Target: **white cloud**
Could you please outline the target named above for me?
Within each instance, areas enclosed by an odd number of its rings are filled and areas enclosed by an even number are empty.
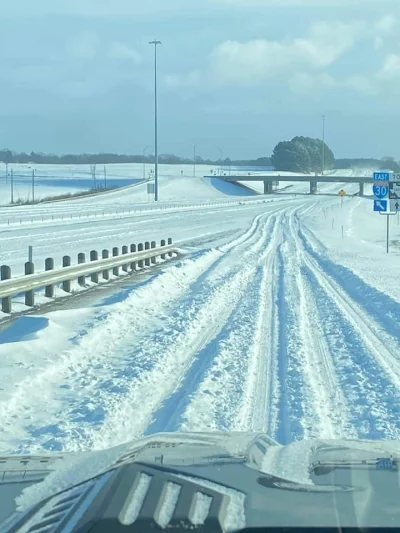
[[[84,32],[80,34],[73,37],[67,44],[67,53],[72,57],[78,59],[82,59],[89,60],[94,58],[97,54],[100,42],[98,36],[93,33],[89,32]]]
[[[397,35],[398,20],[394,15],[388,14],[377,21],[373,27],[374,37],[374,47],[377,51],[382,48],[390,42]]]
[[[167,86],[173,89],[183,87],[193,87],[197,85],[200,81],[201,76],[200,71],[194,70],[187,74],[179,75],[167,75],[164,77],[164,81]]]
[[[385,58],[384,63],[382,67],[377,74],[377,79],[384,82],[389,82],[393,80],[397,80],[400,79],[400,55],[392,53]]]
[[[376,24],[376,28],[379,32],[384,33],[390,33],[396,28],[397,24],[397,18],[392,15],[389,14],[381,18]]]
[[[269,41],[265,39],[252,40],[247,42],[227,41],[216,47],[211,56],[212,68],[216,79],[221,83],[245,85],[256,84],[270,78],[284,74],[325,69],[334,63],[353,46],[363,27],[363,23],[346,24],[338,23],[318,22],[312,26],[306,38],[287,39],[282,41]]]
[[[368,78],[367,76],[361,75],[353,75],[344,81],[342,85],[353,90],[358,93],[363,95],[370,96],[374,95],[378,92],[378,88],[372,79]]]
[[[378,88],[375,82],[364,75],[355,75],[342,79],[336,79],[332,76],[326,73],[300,73],[293,76],[289,80],[289,88],[294,94],[306,95],[311,98],[318,93],[326,93],[326,91],[333,89],[349,89],[362,95],[369,96],[376,95]]]
[[[317,92],[323,91],[330,88],[336,87],[338,84],[332,76],[326,73],[308,74],[310,73],[298,73],[293,76],[289,79],[289,86],[290,90],[294,93],[301,94],[313,95]]]
[[[142,56],[134,49],[123,43],[118,42],[114,42],[111,46],[108,53],[109,57],[114,59],[129,60],[133,62],[133,63],[137,65],[141,64],[142,60]]]

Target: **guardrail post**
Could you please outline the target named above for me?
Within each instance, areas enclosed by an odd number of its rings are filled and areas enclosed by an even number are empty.
[[[2,298],[2,312],[7,313],[11,313],[11,296],[7,296]],[[6,265],[2,265],[0,271],[1,269],[0,275],[1,273],[1,280],[6,280],[11,279],[11,269],[10,267]]]
[[[83,264],[86,262],[85,253],[79,253],[78,256],[78,264]],[[85,276],[79,276],[78,279],[78,284],[81,286],[85,286]]]
[[[25,305],[28,306],[33,307],[34,305],[34,290],[30,290],[25,292]],[[26,262],[25,265],[25,275],[29,275],[34,274],[34,264],[31,262]]]
[[[144,262],[142,259],[138,261],[138,268],[141,269],[144,267]],[[139,252],[143,251],[144,247],[143,243],[139,243],[138,246],[138,252]]]
[[[128,254],[128,246],[123,246],[122,249],[122,255],[124,255]],[[128,272],[128,264],[124,264],[122,267],[122,269],[124,272]]]
[[[96,250],[92,250],[90,253],[90,260],[93,261],[97,261],[98,259],[98,253]],[[91,274],[91,281],[95,283],[98,283],[99,279],[99,275],[98,272],[96,272]]]
[[[119,249],[118,247],[114,247],[112,250],[112,253],[113,257],[117,257],[119,254]],[[115,276],[119,276],[119,267],[117,266],[118,267],[113,267],[113,275]]]
[[[46,258],[45,261],[45,271],[49,271],[54,269],[54,259],[52,258]],[[54,297],[54,286],[53,284],[45,287],[45,296],[49,298],[50,298]]]
[[[166,242],[163,238],[163,240],[161,240],[161,247],[165,247],[166,246]],[[161,259],[165,260],[166,258],[166,254],[162,253],[164,254],[161,254]]]
[[[172,238],[168,238],[168,245],[172,245]],[[173,257],[173,252],[169,252],[168,254],[170,258]]]
[[[146,241],[145,244],[145,250],[149,250],[150,248],[150,242]],[[145,261],[145,266],[150,266],[150,258],[146,258]]]
[[[70,293],[71,291],[71,281],[69,280],[64,280],[62,283],[62,289],[66,292]],[[69,256],[63,256],[62,262],[63,266],[63,267],[67,267],[71,266],[71,257]]]
[[[130,247],[130,251],[131,253],[135,253],[137,250],[136,244],[131,244]],[[134,271],[136,270],[136,262],[132,262],[131,265],[131,270]]]
[[[151,256],[151,264],[156,264],[157,260],[156,256],[155,254],[152,258]],[[156,243],[157,242],[153,241],[151,243],[151,249],[155,249],[156,247]]]
[[[102,252],[102,258],[105,259],[109,258],[109,250],[105,249]],[[108,280],[109,280],[109,269],[105,269],[107,270],[104,270],[102,276],[103,274],[103,279]]]

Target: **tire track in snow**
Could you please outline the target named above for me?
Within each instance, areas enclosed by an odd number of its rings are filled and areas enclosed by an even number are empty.
[[[372,340],[377,327],[370,323],[362,312],[355,316],[353,307],[348,305],[347,298],[343,299],[343,289],[337,286],[314,259],[308,255],[301,239],[297,237],[299,244],[306,259],[305,275],[318,303],[320,321],[336,367],[340,387],[347,399],[350,412],[350,421],[358,438],[378,439],[393,438],[397,439],[400,435],[400,390],[395,386],[399,376],[394,376],[395,368],[389,371],[395,354],[389,354],[389,360],[384,358],[385,352],[379,352],[377,365],[377,349],[371,350],[371,346],[381,345],[380,337]],[[300,231],[298,223],[295,231]]]
[[[392,331],[388,332],[382,325],[386,323],[391,330],[399,326],[398,318],[390,316],[384,318],[380,324],[366,312],[365,308],[349,294],[346,288],[332,276],[331,272],[327,271],[323,260],[316,253],[312,253],[307,245],[307,241],[297,222],[297,238],[299,246],[303,248],[303,254],[306,264],[311,268],[321,285],[329,296],[334,300],[341,311],[361,337],[366,348],[376,359],[396,388],[400,391],[400,341],[392,335]]]
[[[278,287],[277,294],[278,316],[278,370],[279,392],[279,401],[278,405],[279,413],[279,425],[274,436],[279,442],[283,444],[291,442],[293,433],[301,435],[302,431],[298,421],[302,419],[304,415],[304,410],[301,402],[299,401],[291,408],[291,399],[290,390],[301,390],[304,386],[301,374],[296,367],[291,368],[289,374],[289,356],[288,341],[291,341],[292,337],[290,330],[290,325],[294,323],[294,315],[287,301],[288,288],[284,273],[284,263],[282,255],[282,249],[283,245],[279,245],[277,252],[277,283]],[[286,240],[287,233],[285,230],[284,235],[284,240]]]
[[[191,395],[185,397],[184,410],[180,409],[174,415],[175,429],[168,426],[163,430],[179,429],[184,431],[215,430],[237,431],[256,430],[268,430],[272,424],[274,405],[273,398],[275,390],[276,378],[273,347],[274,339],[271,316],[273,288],[270,282],[276,247],[281,237],[280,216],[274,224],[274,231],[268,243],[250,268],[256,272],[233,312],[223,331],[223,335],[211,346],[204,348],[214,352],[213,362],[202,376],[196,376],[197,387]]]
[[[340,388],[347,397],[350,414],[349,418],[356,434],[356,438],[367,439],[385,439],[389,438],[398,439],[400,435],[400,394],[381,369],[377,366],[374,358],[365,347],[360,336],[341,312],[336,303],[321,286],[318,279],[307,266],[305,272],[310,288],[313,293],[318,305],[319,320],[332,355]]]
[[[183,260],[180,264],[168,267],[164,273],[155,277],[154,281],[141,286],[126,299],[105,312],[101,309],[98,317],[92,321],[94,329],[88,329],[85,335],[72,339],[71,348],[62,354],[48,354],[45,367],[30,370],[30,374],[15,387],[15,392],[0,404],[0,434],[2,439],[14,442],[16,434],[21,434],[21,450],[34,444],[38,450],[43,446],[52,449],[54,445],[59,449],[81,449],[73,443],[78,443],[80,427],[87,423],[101,424],[105,414],[98,401],[102,388],[110,394],[123,394],[123,384],[118,382],[118,376],[126,377],[126,372],[146,367],[147,361],[140,361],[140,354],[127,365],[126,360],[126,345],[138,338],[148,335],[164,317],[169,307],[182,297],[192,284],[196,282],[200,274],[212,266],[222,255],[218,250],[210,250],[193,259]],[[22,420],[22,428],[16,427],[16,420]]]
[[[285,242],[279,250],[280,278],[281,278],[279,298],[280,312],[280,342],[279,359],[281,395],[280,407],[281,413],[281,425],[277,432],[276,437],[282,444],[302,438],[338,438],[344,435],[349,425],[346,418],[346,411],[344,399],[338,391],[338,387],[329,351],[318,323],[315,301],[311,298],[302,273],[302,258],[291,229],[291,218],[285,229]]]
[[[390,336],[389,343],[396,345],[400,336],[400,303],[381,292],[364,281],[348,268],[340,264],[334,263],[327,255],[327,249],[315,236],[310,230],[301,226],[299,221],[297,220],[299,228],[299,236],[307,253],[317,261],[321,268],[341,286],[355,302],[361,303],[363,308],[386,332]]]
[[[276,257],[277,249],[283,237],[281,226],[278,236],[265,253],[266,258],[263,267],[263,278],[260,286],[258,314],[255,334],[251,344],[252,355],[245,388],[251,401],[244,402],[238,416],[239,427],[248,427],[255,431],[263,430],[269,435],[275,434],[278,415],[278,363],[277,358],[278,334],[278,317],[276,297],[277,293],[277,262]]]
[[[174,411],[181,395],[187,393],[185,384],[191,382],[193,365],[200,365],[199,371],[205,371],[204,366],[209,364],[210,360],[215,354],[208,354],[208,358],[203,358],[203,347],[217,337],[242,297],[254,274],[254,258],[244,268],[228,273],[223,281],[216,288],[212,285],[208,288],[203,280],[202,291],[197,288],[186,295],[173,317],[170,334],[162,333],[164,339],[165,351],[150,371],[139,376],[130,382],[128,394],[111,402],[107,407],[108,415],[100,433],[93,436],[95,447],[105,447],[121,441],[129,435],[142,435],[152,421],[158,432],[166,428],[165,418],[170,418],[170,412]],[[257,223],[258,240],[252,244],[253,255],[257,257],[273,222],[270,218],[264,226]],[[149,338],[144,340],[141,347],[150,359],[154,361],[160,349],[160,339]],[[133,405],[140,405],[141,399],[149,396],[149,390],[151,399],[144,404],[129,422],[121,425],[121,415],[124,420],[128,420]],[[234,245],[238,260],[242,258],[242,247]],[[178,398],[174,397],[171,405],[169,397],[175,393]],[[229,263],[233,259],[228,257]]]
[[[121,422],[118,406],[120,399],[128,395],[133,381],[141,382],[143,398],[146,398],[146,378],[161,362],[170,343],[171,335],[181,333],[194,317],[196,308],[185,308],[175,317],[171,316],[171,309],[191,291],[193,297],[202,291],[204,281],[202,276],[213,268],[223,255],[229,255],[230,250],[236,249],[239,257],[248,242],[260,247],[260,216],[255,218],[251,227],[222,250],[212,250],[193,260],[188,259],[175,266],[168,267],[164,273],[152,281],[134,291],[130,297],[113,307],[98,324],[65,353],[57,354],[56,360],[48,359],[48,365],[21,382],[10,398],[0,404],[0,426],[3,438],[13,442],[17,431],[21,435],[19,451],[44,448],[76,450],[94,446],[92,440],[104,423],[110,409],[114,409],[114,423]],[[153,344],[146,353],[143,338]],[[21,420],[22,426],[15,430],[15,420]],[[46,416],[34,416],[40,412]],[[139,400],[136,408],[142,407]],[[263,217],[267,218],[271,215],[267,213]],[[175,318],[179,321],[174,325]]]

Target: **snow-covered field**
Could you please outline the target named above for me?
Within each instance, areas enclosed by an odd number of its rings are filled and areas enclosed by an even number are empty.
[[[9,208],[0,209],[1,263],[11,264],[16,273],[26,259],[28,244],[34,245],[34,258],[40,266],[48,255],[59,258],[63,255],[171,236],[184,253],[177,262],[166,264],[136,283],[127,284],[96,300],[82,298],[80,307],[20,317],[0,333],[0,450],[14,452],[100,449],[159,431],[262,430],[283,444],[312,437],[377,439],[400,438],[400,226],[397,216],[391,218],[391,251],[386,255],[386,218],[372,212],[372,199],[347,196],[341,201],[337,195],[343,184],[330,184],[320,187],[327,195],[310,196],[298,194],[309,184],[296,184],[288,191],[268,197],[238,195],[241,187],[179,176],[163,176],[159,197],[177,204],[162,203],[149,213],[138,186],[105,195],[46,206],[12,208],[24,222],[7,222]],[[358,190],[354,185],[345,187],[349,194]],[[119,212],[107,213],[118,205]],[[79,211],[91,216],[79,218]],[[240,198],[241,203],[225,203]],[[52,223],[45,217],[54,214]]]
[[[0,205],[5,205],[11,203],[11,187],[13,183],[13,194],[14,202],[23,201],[31,201],[33,192],[32,171],[35,171],[34,186],[34,196],[36,200],[63,195],[68,193],[72,194],[90,190],[94,188],[111,188],[128,186],[139,181],[150,180],[154,179],[154,165],[146,164],[117,164],[97,165],[95,181],[91,175],[91,165],[9,164],[7,177],[6,166],[0,162]],[[161,180],[179,176],[183,178],[193,177],[193,165],[161,165],[159,167],[159,176]],[[196,176],[200,177],[219,172],[219,168],[203,165],[196,165]],[[148,201],[147,186],[143,185],[140,189],[141,193],[137,195],[136,201]],[[165,189],[166,197],[171,197],[171,191]],[[13,174],[13,182],[11,178],[11,170]]]

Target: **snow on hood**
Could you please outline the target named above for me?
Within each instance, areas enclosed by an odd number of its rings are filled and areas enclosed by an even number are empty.
[[[16,501],[18,510],[23,511],[47,498],[96,476],[114,467],[121,462],[138,460],[152,462],[162,454],[164,458],[164,464],[176,465],[195,464],[212,461],[214,457],[219,459],[223,456],[234,459],[240,459],[263,472],[301,484],[313,484],[309,472],[310,465],[316,460],[348,460],[364,458],[371,459],[385,455],[400,456],[400,442],[396,441],[315,440],[304,440],[281,446],[268,437],[257,433],[171,433],[155,435],[117,446],[106,450],[66,454],[63,460],[55,462],[55,469],[40,483],[25,489]],[[264,454],[256,444],[261,444],[266,449]]]

